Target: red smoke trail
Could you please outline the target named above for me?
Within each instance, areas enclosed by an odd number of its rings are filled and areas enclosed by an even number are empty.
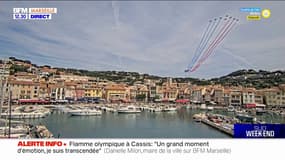
[[[200,59],[196,66],[192,69],[191,68],[191,72],[193,72],[199,68],[199,67],[213,52],[213,51],[218,45],[232,29],[234,25],[231,24],[234,22],[234,18],[228,26],[228,20],[227,22],[224,26],[220,31],[220,32],[216,37],[214,41],[210,44],[202,58]],[[226,28],[224,27],[227,26]]]

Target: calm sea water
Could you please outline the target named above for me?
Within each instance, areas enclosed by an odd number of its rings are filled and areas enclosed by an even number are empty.
[[[71,116],[68,114],[59,112],[55,112],[44,119],[27,120],[27,122],[34,124],[38,124],[40,123],[46,125],[56,138],[58,135],[62,138],[229,138],[229,136],[213,128],[202,123],[195,122],[192,118],[193,114],[201,112],[197,110],[190,110],[182,108],[176,112],[170,113],[153,113],[145,111],[139,114],[116,114],[107,112],[102,114],[101,116]],[[270,115],[259,116],[260,119],[265,119],[268,123],[272,120],[281,123],[285,123],[285,119],[280,117],[274,118]],[[214,111],[223,114],[228,114],[228,113],[220,111]]]
[[[42,119],[28,120],[25,122],[36,124],[40,123],[46,125],[56,138],[59,134],[61,138],[229,138],[229,136],[204,124],[193,121],[192,115],[198,112],[194,110],[181,109],[176,112],[163,113],[153,113],[145,111],[138,114],[124,114],[104,113],[100,116],[71,116],[65,113],[55,112],[47,117]]]

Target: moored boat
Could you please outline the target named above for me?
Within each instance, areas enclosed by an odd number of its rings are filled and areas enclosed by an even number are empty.
[[[256,118],[252,116],[245,114],[237,114],[236,117],[242,122],[250,122],[251,123],[256,121]]]
[[[117,110],[118,113],[127,113],[125,114],[129,113],[127,114],[134,113],[141,113],[141,109],[140,111],[136,106],[130,105],[126,107],[122,107]]]
[[[173,107],[166,107],[161,110],[164,112],[173,112],[177,110],[177,108]]]
[[[213,108],[215,107],[209,106],[208,105],[207,110],[211,111],[215,109]]]
[[[98,110],[88,109],[84,109],[74,112],[71,113],[72,116],[95,116],[103,114],[102,113],[102,112]]]
[[[202,113],[198,113],[200,114],[194,114],[193,117],[194,121],[199,122],[203,121],[201,120],[207,117],[206,116],[206,115]]]
[[[257,115],[261,115],[267,112],[263,109],[261,108],[256,108],[256,113]]]
[[[234,106],[228,106],[227,111],[230,112],[234,112],[235,110]]]

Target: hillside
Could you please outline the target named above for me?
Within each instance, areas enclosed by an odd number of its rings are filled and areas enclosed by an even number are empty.
[[[278,70],[270,72],[271,71],[266,71],[262,70],[256,71],[252,69],[247,70],[243,69],[231,73],[227,75],[218,78],[214,78],[207,80],[188,77],[186,78],[181,78],[173,77],[173,80],[177,82],[184,83],[191,82],[192,84],[203,85],[216,84],[220,84],[226,86],[239,86],[239,85],[247,87],[254,87],[258,89],[271,87],[272,86],[277,86],[281,84],[285,83],[285,71]],[[64,68],[60,68],[56,67],[57,73],[55,74],[59,74],[62,72],[69,74],[73,74],[82,76],[86,76],[95,77],[99,80],[104,80],[118,82],[122,82],[127,84],[140,83],[144,83],[144,80],[148,79],[151,80],[155,80],[156,83],[161,83],[166,81],[167,77],[162,77],[153,75],[145,74],[141,74],[137,72],[113,71],[92,71],[80,69]],[[24,71],[29,72],[29,68],[26,66],[17,65],[13,64],[10,69],[10,73],[13,74],[16,72],[22,72]],[[47,65],[43,66],[38,66],[32,63],[28,60],[21,60],[14,57],[9,58],[12,62],[18,61],[23,63],[30,64],[35,68],[48,67],[53,68]]]

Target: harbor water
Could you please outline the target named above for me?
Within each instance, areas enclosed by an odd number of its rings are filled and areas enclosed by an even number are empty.
[[[47,117],[40,119],[30,119],[24,120],[28,123],[45,125],[54,135],[54,137],[67,138],[229,138],[229,136],[211,127],[198,122],[195,122],[192,117],[196,113],[200,112],[197,110],[191,110],[184,108],[182,108],[174,112],[159,112],[155,113],[146,111],[136,114],[122,114],[105,112],[100,116],[71,116],[68,114],[56,111]]]
[[[72,116],[69,114],[56,110],[51,114],[44,118],[38,119],[25,119],[26,124],[27,123],[38,125],[44,125],[53,133],[54,137],[67,138],[230,138],[230,136],[221,132],[220,131],[202,123],[196,122],[193,119],[193,115],[197,113],[205,112],[207,111],[196,109],[187,109],[183,107],[173,112],[154,112],[142,111],[141,113],[133,114],[123,114],[107,112],[103,112],[103,114],[99,116]],[[257,119],[268,123],[285,123],[284,117],[279,116],[267,113],[265,114],[256,116]],[[224,110],[214,110],[210,113],[220,114],[232,117],[235,116],[233,112],[228,112]]]

